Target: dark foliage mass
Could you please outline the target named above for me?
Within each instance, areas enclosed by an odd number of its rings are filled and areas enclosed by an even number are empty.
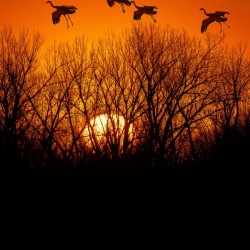
[[[208,32],[202,40],[168,27],[163,29],[157,26],[137,24],[117,37],[110,33],[103,39],[90,45],[85,37],[79,37],[71,44],[65,43],[55,45],[48,49],[44,48],[41,34],[23,30],[18,34],[13,31],[11,27],[4,27],[0,33],[0,156],[1,172],[18,181],[29,181],[35,183],[45,180],[51,183],[58,181],[73,183],[111,183],[124,182],[137,183],[172,184],[177,188],[179,184],[211,186],[213,182],[224,180],[229,183],[245,175],[249,163],[248,154],[250,143],[250,110],[249,106],[250,60],[245,47],[241,44],[228,48],[224,43],[224,36],[214,36]]]

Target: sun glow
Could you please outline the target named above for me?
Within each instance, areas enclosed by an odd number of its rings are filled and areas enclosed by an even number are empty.
[[[125,119],[121,116],[113,114],[101,114],[90,120],[89,124],[85,128],[83,133],[84,139],[87,145],[91,147],[94,147],[98,145],[99,148],[107,147],[107,145],[116,145],[121,149],[125,140],[127,139],[130,141],[133,137],[133,124],[127,125],[126,126]]]

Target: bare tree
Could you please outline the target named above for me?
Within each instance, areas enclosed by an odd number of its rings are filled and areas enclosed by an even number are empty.
[[[18,157],[20,157],[22,145],[26,140],[25,140],[30,124],[26,122],[26,118],[31,112],[31,105],[26,93],[33,93],[37,87],[34,83],[36,76],[36,71],[39,65],[39,52],[43,42],[43,38],[40,33],[30,33],[27,29],[23,28],[17,35],[11,27],[5,26],[0,33],[0,126],[2,155],[7,163],[13,161],[18,165]]]
[[[222,150],[223,152],[232,150],[230,147],[238,137],[244,135],[248,125],[250,111],[249,106],[249,91],[250,77],[249,73],[250,63],[249,58],[246,52],[246,46],[240,44],[231,48],[225,48],[221,56],[221,64],[217,64],[220,73],[218,79],[219,87],[215,93],[217,101],[214,106],[217,112],[210,116],[214,129],[214,138],[213,143],[218,145],[219,148],[216,153],[217,155]],[[232,155],[233,153],[228,155]]]
[[[216,49],[223,42],[223,37],[213,41],[208,39],[207,46],[203,46],[202,43],[195,38],[189,36],[184,32],[177,32],[169,28],[163,30],[150,26],[142,26],[138,25],[133,27],[130,43],[137,56],[131,62],[131,66],[137,76],[137,84],[141,86],[146,105],[145,114],[142,124],[145,124],[144,131],[147,136],[148,151],[147,156],[153,163],[162,165],[165,162],[175,164],[179,162],[191,153],[195,158],[194,132],[197,128],[197,123],[209,116],[206,112],[210,104],[214,102],[213,92],[217,87],[215,82],[208,87],[208,84],[212,82],[213,76],[213,70],[216,64],[210,62],[218,58],[213,54]]]
[[[121,163],[136,160],[149,166],[165,167],[191,161],[196,162],[205,157],[209,158],[210,150],[218,138],[230,138],[233,132],[242,130],[249,122],[249,100],[250,62],[244,46],[240,45],[231,49],[224,46],[224,35],[217,37],[208,33],[200,40],[189,35],[184,31],[178,31],[169,27],[160,27],[154,24],[135,23],[130,29],[126,29],[120,34],[107,33],[105,37],[89,45],[85,36],[78,37],[71,43],[54,44],[42,57],[39,53],[43,39],[39,33],[31,34],[25,29],[17,35],[11,28],[5,27],[0,35],[0,133],[1,161],[8,162],[9,159],[27,159],[30,166],[82,166],[93,161],[101,165],[106,158],[109,163]],[[101,128],[101,132],[97,131],[97,126]]]
[[[136,76],[131,68],[130,61],[134,55],[129,42],[122,37],[109,33],[104,40],[99,41],[98,48],[98,68],[95,74],[101,90],[104,110],[104,112],[110,115],[111,122],[113,125],[111,129],[113,130],[112,134],[117,136],[108,136],[107,140],[107,144],[113,158],[121,157],[123,159],[128,158],[132,153],[136,140],[135,135],[132,131],[139,116],[141,116],[144,111],[144,99],[141,94],[142,90],[141,86],[137,84]],[[112,118],[112,114],[116,116],[120,116],[124,121],[123,131],[118,132],[120,126]]]

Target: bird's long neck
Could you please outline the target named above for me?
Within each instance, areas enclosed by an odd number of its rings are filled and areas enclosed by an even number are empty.
[[[51,3],[49,4],[54,8],[58,8],[60,6],[54,6],[52,2],[51,1],[47,1],[47,3]]]
[[[209,15],[204,8],[201,8],[202,11],[203,9],[204,14],[208,16],[209,16]]]
[[[131,3],[133,3],[136,8],[139,9],[142,7],[137,6],[134,1],[131,1]]]

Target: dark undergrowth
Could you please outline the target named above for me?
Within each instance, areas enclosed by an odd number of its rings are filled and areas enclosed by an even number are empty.
[[[248,189],[249,177],[248,173],[249,163],[249,148],[250,142],[248,135],[239,137],[229,143],[221,142],[215,145],[210,159],[197,162],[185,162],[183,165],[173,166],[166,165],[153,167],[146,162],[141,160],[113,161],[103,161],[86,165],[82,164],[73,166],[59,163],[48,165],[46,168],[38,167],[29,168],[21,158],[9,158],[1,167],[1,183],[4,185],[2,190],[7,193],[12,190],[15,193],[30,194],[45,194],[50,197],[59,196],[68,196],[79,194],[83,197],[105,197],[110,194],[117,198],[122,197],[126,194],[132,197],[136,200],[142,197],[155,197],[159,196],[165,199],[167,195],[176,197],[186,195],[200,197],[217,197],[218,201],[222,200],[226,197],[241,197]]]

